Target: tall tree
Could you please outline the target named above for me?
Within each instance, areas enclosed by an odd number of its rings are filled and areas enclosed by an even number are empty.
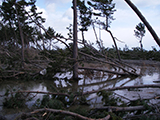
[[[19,42],[20,43],[22,51],[22,68],[24,65],[24,44],[28,44],[26,45],[29,46],[29,41],[33,40],[34,36],[36,36],[35,31],[36,27],[33,26],[33,21],[30,19],[29,14],[35,19],[41,22],[41,23],[44,22],[44,19],[39,15],[43,13],[39,13],[36,11],[37,9],[35,5],[36,0],[28,0],[30,1],[22,0],[7,0],[3,1],[1,6],[0,7],[0,16],[4,24],[8,24],[10,25],[10,29],[12,29],[14,34],[12,36],[14,35],[13,40],[14,42],[15,40]],[[30,12],[26,12],[26,7],[30,8],[29,11]]]
[[[117,45],[114,37],[111,31],[108,29],[110,26],[111,21],[114,20],[113,15],[116,10],[115,9],[115,3],[113,3],[113,0],[90,0],[92,1],[88,1],[88,3],[94,10],[93,9],[93,14],[98,17],[103,17],[105,18],[105,22],[101,21],[98,21],[98,24],[101,24],[106,31],[110,34],[112,38],[117,52],[118,58],[120,60],[121,60]]]
[[[91,25],[92,21],[91,16],[92,18],[92,13],[90,9],[91,8],[88,8],[85,4],[85,0],[80,1],[82,0],[77,0],[77,6],[79,13],[79,23],[80,27],[79,30],[81,31],[82,35],[82,41],[84,45],[84,47],[86,42],[85,41],[84,32],[87,31],[88,31],[88,27]]]
[[[78,57],[78,53],[77,38],[78,38],[77,33],[77,0],[73,0],[73,16],[74,14],[73,23],[73,56],[74,60],[73,69],[73,78],[74,80],[78,80],[78,60],[77,62]]]
[[[137,29],[135,31],[134,29],[135,35],[139,40],[140,45],[141,49],[141,51],[143,51],[143,47],[142,40],[145,35],[145,25],[143,23],[139,23],[138,26],[137,24],[135,28]]]

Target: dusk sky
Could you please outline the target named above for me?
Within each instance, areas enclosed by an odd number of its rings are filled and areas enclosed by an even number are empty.
[[[134,30],[136,25],[140,22],[141,22],[137,15],[132,10],[126,3],[124,0],[113,0],[114,3],[116,3],[116,11],[114,15],[113,15],[115,19],[111,24],[109,29],[113,32],[113,35],[120,40],[124,42],[125,43],[118,42],[117,40],[118,47],[124,48],[125,44],[126,45],[130,48],[135,47],[140,47],[138,39],[134,36]],[[48,26],[52,27],[56,31],[60,33],[65,36],[67,36],[67,32],[66,27],[73,23],[73,12],[71,8],[72,4],[72,0],[37,0],[36,5],[38,6],[38,10],[43,12],[43,17],[47,18],[46,19],[46,23],[43,25],[47,28]],[[131,0],[138,8],[146,18],[150,24],[159,36],[160,36],[160,0]],[[153,46],[157,48],[157,50],[160,50],[160,49],[149,32],[146,27],[146,33],[143,39],[143,43],[144,49],[150,50]],[[101,38],[104,42],[104,46],[107,47],[112,47],[113,43],[113,42],[110,36],[105,30],[101,31]],[[92,27],[90,27],[88,32],[85,32],[85,39],[89,41],[95,43],[95,38],[94,33]],[[78,38],[81,39],[81,35],[79,32]],[[97,33],[99,36],[99,31],[97,28]]]

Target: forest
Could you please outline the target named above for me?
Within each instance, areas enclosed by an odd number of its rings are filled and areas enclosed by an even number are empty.
[[[124,119],[128,120],[137,119],[135,120],[153,119],[157,120],[160,118],[159,107],[159,98],[160,93],[158,93],[160,87],[158,80],[154,81],[157,84],[140,84],[132,85],[127,83],[138,79],[145,76],[143,72],[150,71],[151,69],[159,71],[160,62],[160,51],[153,47],[152,50],[145,50],[143,47],[142,41],[147,29],[160,47],[160,39],[152,27],[136,6],[129,0],[123,0],[137,15],[141,20],[140,24],[135,25],[134,33],[139,42],[140,47],[133,47],[130,49],[126,44],[124,48],[118,48],[117,43],[117,39],[110,29],[111,24],[114,20],[114,14],[116,11],[114,0],[73,0],[71,8],[73,9],[73,23],[66,27],[68,37],[65,37],[56,31],[53,26],[46,28],[43,25],[47,19],[42,17],[42,12],[38,12],[36,4],[36,0],[4,0],[0,6],[0,57],[0,82],[2,89],[0,89],[0,101],[2,101],[0,105],[0,119],[4,120],[8,119],[21,120],[95,120],[120,120]],[[98,38],[96,31],[96,25],[107,32],[112,38],[114,45],[110,48],[103,45],[103,40]],[[21,84],[28,84],[32,81],[36,83],[41,82],[46,84],[51,83],[46,87],[47,91],[34,90],[30,89],[19,89],[22,88]],[[93,44],[86,39],[84,33],[88,31],[89,27],[93,27],[94,35],[97,42]],[[128,98],[115,91],[126,91],[131,95],[137,92],[138,96],[133,99]],[[147,93],[141,93],[141,91],[147,91],[149,94],[151,88],[156,93],[146,98],[143,96]],[[127,81],[121,86],[114,85],[112,86],[110,82],[118,81],[118,83],[127,79]],[[6,114],[5,109],[10,110],[19,110],[10,117]],[[91,102],[96,100],[100,98],[101,104],[97,106]],[[92,85],[104,84],[98,89],[92,88]],[[30,101],[34,101],[30,108],[25,104]],[[78,32],[82,35],[81,40],[77,37]],[[60,42],[64,47],[58,46]],[[6,84],[11,87],[3,87]],[[66,76],[61,79],[60,75]],[[16,84],[14,86],[10,85],[10,83]],[[88,80],[89,84],[85,85],[85,84]],[[89,90],[84,90],[86,86]],[[41,98],[36,97],[41,94]],[[152,103],[153,99],[157,102]],[[20,87],[14,87],[19,84]],[[56,86],[57,80],[59,84]],[[89,99],[93,94],[93,98]],[[81,80],[84,83],[81,85]],[[67,85],[63,87],[65,83]]]

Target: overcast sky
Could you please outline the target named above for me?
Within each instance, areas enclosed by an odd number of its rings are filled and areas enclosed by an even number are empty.
[[[124,42],[125,43],[118,42],[117,40],[118,47],[124,48],[125,44],[130,48],[135,47],[140,47],[138,39],[134,36],[134,30],[136,25],[140,22],[141,22],[139,18],[137,16],[132,10],[126,3],[124,0],[113,0],[116,5],[116,10],[117,10],[114,15],[115,20],[113,21],[112,21],[110,29],[113,33],[115,37]],[[49,26],[53,27],[56,31],[66,36],[68,31],[66,29],[69,25],[73,23],[73,18],[72,14],[73,12],[71,8],[72,2],[72,0],[37,0],[36,5],[38,6],[38,10],[43,12],[43,17],[47,18],[46,19],[46,23],[44,24],[46,28]],[[160,0],[131,0],[139,9],[146,18],[158,35],[159,37],[160,35]],[[146,33],[143,39],[143,43],[144,49],[152,49],[152,46],[156,47],[159,51],[160,49],[152,37],[147,29],[146,28]],[[101,37],[104,42],[104,46],[107,47],[112,47],[113,43],[111,38],[107,32],[103,31],[101,31]],[[95,42],[95,37],[92,28],[90,28],[88,32],[85,32],[85,38],[91,42]],[[79,34],[77,38],[81,38],[81,34]],[[100,34],[98,33],[98,28],[97,30],[97,34]]]

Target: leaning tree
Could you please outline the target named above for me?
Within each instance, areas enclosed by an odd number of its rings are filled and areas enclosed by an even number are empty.
[[[119,61],[120,60],[121,60],[117,45],[115,39],[115,38],[112,33],[109,29],[111,23],[114,19],[113,15],[116,10],[115,7],[115,3],[113,3],[113,0],[90,0],[89,2],[88,0],[88,5],[91,6],[93,15],[97,18],[100,17],[100,18],[104,18],[105,19],[105,23],[103,19],[102,19],[98,21],[96,19],[96,23],[100,24],[101,26],[102,24],[103,29],[107,31],[111,36],[113,40],[117,53]]]

